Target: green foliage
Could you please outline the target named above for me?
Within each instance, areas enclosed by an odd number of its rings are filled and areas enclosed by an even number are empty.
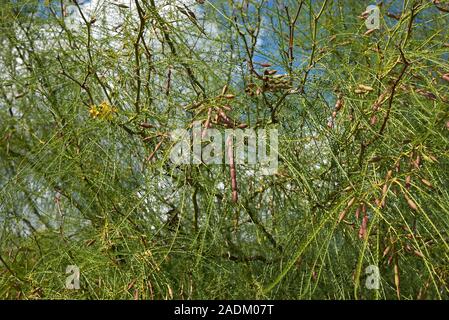
[[[2,6],[0,77],[0,297],[7,299],[138,299],[447,299],[449,295],[449,94],[449,40],[447,4],[428,1],[385,1],[380,8],[381,28],[367,35],[364,20],[359,18],[369,3],[358,1],[212,1],[185,7],[151,1],[136,1],[131,8],[107,5],[121,20],[120,25],[107,25],[99,7],[92,14],[80,13],[81,5],[58,0],[50,7],[30,12],[17,12],[18,3]],[[223,123],[212,121],[228,105],[227,116],[251,128],[279,129],[279,169],[275,175],[260,176],[257,166],[237,165],[238,202],[233,202],[229,165],[174,165],[169,157],[173,143],[167,136],[177,128],[190,128],[194,120],[206,122],[210,111],[213,127],[224,131]],[[77,265],[82,273],[80,290],[65,289],[66,266]],[[365,288],[366,266],[378,265],[381,278],[379,291]],[[59,11],[71,3],[79,22],[73,23]]]

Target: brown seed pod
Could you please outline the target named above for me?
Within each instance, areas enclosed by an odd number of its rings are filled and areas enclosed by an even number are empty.
[[[417,155],[416,159],[413,163],[414,167],[417,169],[419,169],[421,161],[421,159],[420,155]]]
[[[423,258],[424,258],[424,256],[420,251],[416,250],[414,250],[413,253],[417,256]]]
[[[359,230],[359,238],[361,239],[365,239],[367,236],[367,231],[368,217],[369,216],[365,215],[362,220],[361,226]]]
[[[225,98],[230,100],[235,98],[235,95],[231,94],[225,94],[224,97]]]
[[[358,85],[358,89],[368,92],[370,92],[374,90],[372,87],[366,85],[360,84]]]
[[[355,214],[356,219],[358,220],[360,215],[361,207],[362,206],[358,206],[356,209]]]
[[[449,82],[449,73],[445,74],[442,76],[442,79],[446,80],[445,81]]]
[[[371,119],[370,120],[370,124],[374,126],[377,122],[378,120],[376,115],[372,115]]]
[[[421,180],[423,184],[430,188],[434,187],[433,186],[431,182],[423,178]]]
[[[399,269],[398,260],[396,256],[394,267],[394,278],[396,289],[396,291],[398,299],[400,299],[400,280]]]
[[[358,17],[363,20],[367,18],[369,16],[369,12],[368,10],[363,12],[362,12],[360,16]]]
[[[269,63],[260,63],[260,67],[261,66],[265,68],[269,68],[267,67],[273,66]]]
[[[338,219],[338,223],[339,223],[343,220],[347,213],[347,209],[344,209],[339,215]]]
[[[391,248],[390,246],[387,246],[383,252],[383,257],[385,257],[389,252]]]
[[[149,128],[153,128],[154,126],[148,123],[144,122],[145,123],[140,123],[139,125],[144,128],[148,129]]]
[[[401,14],[396,14],[389,12],[388,11],[387,16],[396,20],[400,20],[401,16]]]
[[[412,210],[417,211],[418,209],[418,208],[414,201],[411,199],[405,194],[404,193],[405,200],[406,198],[407,203]]]
[[[386,195],[388,190],[388,186],[386,182],[383,186],[382,191],[382,195],[384,196]]]
[[[265,70],[264,74],[269,75],[273,75],[277,73],[277,71],[275,70]]]
[[[335,111],[337,111],[337,112],[342,108],[343,104],[343,100],[341,99],[337,99],[335,106]]]
[[[385,180],[389,180],[392,176],[393,171],[392,170],[388,170]]]
[[[380,199],[376,198],[375,197],[374,201],[377,207],[382,207],[382,203]]]
[[[411,177],[409,174],[406,178],[405,182],[405,186],[407,190],[410,190],[411,184]]]
[[[348,203],[347,206],[348,208],[352,206],[356,199],[354,196]]]
[[[222,90],[222,91],[221,95],[225,95],[227,91],[228,87],[229,86],[225,85]]]
[[[364,36],[368,36],[369,35],[378,29],[370,29],[364,33]]]

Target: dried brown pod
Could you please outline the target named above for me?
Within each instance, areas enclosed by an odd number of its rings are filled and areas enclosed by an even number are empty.
[[[435,100],[437,99],[436,95],[429,91],[422,89],[417,89],[415,92],[431,100]]]
[[[365,91],[366,91],[370,92],[374,90],[372,87],[366,85],[360,84],[358,85],[358,89]]]
[[[401,14],[396,14],[389,12],[387,12],[387,16],[396,20],[400,20],[401,18]]]
[[[417,250],[414,250],[413,253],[417,256],[423,258],[424,258],[424,255],[422,254],[423,253]]]
[[[421,180],[423,184],[430,188],[434,187],[433,186],[431,182],[423,178]]]
[[[337,99],[335,106],[335,111],[337,111],[337,112],[342,108],[343,104],[343,100],[339,98],[340,99]]]
[[[411,184],[411,177],[412,176],[408,175],[405,180],[405,186],[407,190],[410,190]]]
[[[222,90],[222,91],[221,95],[225,95],[227,91],[228,87],[229,86],[225,85]]]
[[[271,67],[273,65],[269,63],[260,63],[260,67],[261,66],[265,68]]]
[[[235,98],[235,95],[231,94],[225,94],[224,97],[225,98],[230,100]]]
[[[393,171],[392,170],[388,170],[387,174],[386,175],[385,180],[389,180],[392,176]]]
[[[383,186],[382,191],[382,195],[384,196],[386,195],[388,191],[388,186],[386,182]]]
[[[364,33],[364,36],[368,36],[369,35],[378,29],[370,29]]]
[[[365,239],[367,236],[367,232],[368,216],[366,215],[364,215],[359,231],[359,238],[361,239]]]
[[[405,194],[404,195],[404,196],[406,200],[408,205],[412,210],[417,211],[418,209],[418,208],[414,201],[411,199]]]
[[[442,79],[448,82],[449,82],[449,73],[445,73],[447,74],[442,75]]]
[[[226,143],[228,148],[229,165],[230,171],[231,180],[232,200],[235,204],[238,200],[237,183],[236,173],[236,169],[234,160],[233,147],[233,137],[231,134],[227,139]]]
[[[397,257],[396,256],[394,267],[394,278],[396,289],[396,291],[398,299],[400,299],[400,277],[398,261]]]
[[[348,208],[352,206],[354,203],[356,199],[354,196],[348,203],[347,206]]]
[[[373,126],[377,124],[378,119],[376,115],[372,115],[371,119],[370,120],[370,124]]]
[[[153,128],[154,126],[146,122],[142,122],[144,123],[140,123],[139,126],[140,126],[147,129],[149,128]]]
[[[360,215],[361,208],[360,204],[356,209],[355,214],[356,219],[358,220]]]
[[[339,215],[338,219],[338,223],[339,223],[343,220],[347,213],[347,209],[345,208]]]
[[[273,75],[277,73],[277,70],[265,70],[264,74],[269,75]]]
[[[360,16],[358,17],[363,20],[364,19],[366,19],[369,15],[370,12],[368,10],[363,12],[362,12]]]
[[[337,115],[337,111],[333,111],[332,115],[332,119],[333,117],[335,119]]]
[[[385,257],[389,252],[391,248],[390,246],[387,246],[383,252],[383,255],[381,256]]]
[[[382,207],[382,203],[380,199],[379,198],[375,198],[374,201],[377,207]]]
[[[421,158],[419,154],[418,154],[415,160],[414,162],[413,160],[413,164],[416,169],[419,169],[421,162]]]

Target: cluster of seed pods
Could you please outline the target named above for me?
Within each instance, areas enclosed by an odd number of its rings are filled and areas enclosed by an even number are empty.
[[[388,170],[384,179],[380,185],[380,196],[373,197],[369,202],[361,201],[355,209],[355,218],[358,222],[362,216],[362,219],[358,233],[359,238],[365,239],[367,235],[367,228],[369,218],[367,214],[367,206],[370,202],[373,207],[380,209],[384,209],[387,203],[388,193],[390,190],[397,196],[400,189],[403,198],[411,210],[418,212],[419,208],[414,199],[409,195],[412,187],[412,175],[417,175],[415,179],[421,183],[425,188],[433,189],[432,183],[428,180],[422,177],[419,177],[419,172],[422,166],[422,157],[417,151],[411,152],[408,160],[409,162],[409,171],[405,176],[404,185],[400,188],[394,188],[400,185],[399,178],[401,175],[401,159],[397,160],[393,168]],[[352,197],[348,202],[345,208],[340,213],[338,219],[338,223],[342,222],[350,211],[356,202],[356,197]],[[434,156],[428,156],[431,161],[438,161]],[[352,187],[348,187],[343,191],[348,191],[352,190]],[[353,223],[345,222],[353,227],[354,223]]]
[[[327,124],[328,128],[331,129],[333,128],[335,119],[336,119],[338,113],[342,108],[344,104],[343,97],[342,93],[341,95],[340,93],[339,96],[334,107],[334,109],[332,113],[332,117],[329,120]]]
[[[259,76],[261,83],[259,85],[253,82],[249,82],[246,86],[245,91],[249,96],[258,96],[266,92],[276,92],[280,90],[287,90],[292,89],[291,81],[287,74],[277,74],[277,70],[271,69],[270,70],[271,64],[267,63],[260,63],[259,65],[264,68],[263,75]]]
[[[243,129],[247,127],[246,123],[238,122],[229,115],[228,112],[232,111],[232,107],[229,102],[236,97],[232,94],[228,93],[228,87],[226,84],[222,89],[221,94],[212,99],[195,104],[193,106],[196,110],[197,115],[206,112],[207,112],[206,118],[203,122],[204,129],[201,134],[202,139],[206,136],[207,130],[213,126],[220,126],[226,128],[237,129]],[[235,164],[234,153],[233,137],[231,134],[226,141],[226,145],[231,179],[232,201],[237,203],[238,199],[237,177]]]

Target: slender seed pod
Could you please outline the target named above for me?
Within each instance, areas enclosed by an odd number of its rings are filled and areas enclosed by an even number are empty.
[[[400,275],[398,261],[397,255],[395,258],[394,271],[394,278],[396,289],[396,291],[398,299],[400,299]]]
[[[339,223],[343,220],[347,213],[347,209],[345,208],[339,215],[338,219],[338,223]]]
[[[448,82],[449,82],[449,73],[447,73],[443,75],[442,78],[443,79]]]
[[[348,203],[347,206],[349,208],[352,206],[356,199],[354,196]]]
[[[392,176],[393,171],[392,170],[388,170],[385,180],[387,180],[388,181]]]
[[[405,183],[405,188],[408,190],[410,190],[411,184],[411,177],[409,174],[406,178]]]
[[[361,226],[359,230],[359,238],[361,239],[365,239],[367,236],[367,232],[368,216],[366,215],[365,214],[362,220]]]
[[[225,85],[222,90],[221,96],[222,94],[222,96],[226,94],[228,87],[229,86]]]
[[[364,33],[364,36],[368,36],[369,35],[378,29],[370,29]]]
[[[374,90],[372,87],[366,85],[360,84],[359,83],[358,88],[361,90],[370,92]]]
[[[386,195],[388,190],[388,186],[386,182],[383,186],[382,191],[382,195],[384,196]]]
[[[231,134],[227,139],[226,143],[228,148],[229,165],[230,169],[231,180],[232,200],[235,204],[238,200],[237,183],[236,175],[236,171],[234,159],[233,148],[233,137]]]
[[[434,187],[433,186],[431,182],[423,178],[421,180],[423,184],[430,188]]]
[[[267,68],[271,66],[271,64],[269,63],[260,63],[260,67],[261,66],[265,68]]]
[[[361,206],[358,206],[356,209],[355,214],[356,220],[360,220],[359,219],[361,208]]]
[[[389,252],[391,248],[390,246],[387,246],[383,252],[382,258],[383,257],[385,257]]]
[[[206,121],[204,127],[205,127],[202,132],[201,137],[203,140],[206,135],[207,129],[210,127],[211,115],[212,108],[209,108],[208,111],[208,113]]]
[[[406,198],[407,203],[412,210],[417,211],[418,209],[418,208],[414,201],[411,199],[405,194],[404,193],[405,200]]]

